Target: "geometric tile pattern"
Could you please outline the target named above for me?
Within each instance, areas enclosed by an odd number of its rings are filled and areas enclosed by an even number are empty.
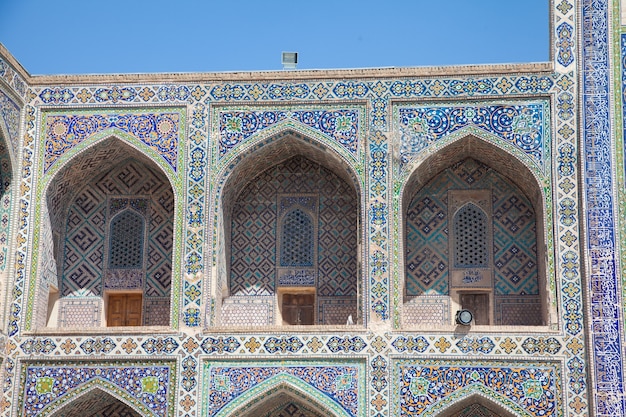
[[[545,172],[545,160],[549,143],[546,137],[549,127],[544,123],[549,119],[543,116],[548,110],[550,104],[546,101],[503,105],[483,105],[475,106],[461,105],[457,107],[443,107],[399,108],[399,126],[402,144],[400,152],[403,162],[407,162],[426,147],[447,135],[468,126],[474,126],[499,136],[528,155],[539,168]]]
[[[456,414],[450,416],[452,417],[500,417],[499,415],[485,407],[479,404],[475,403],[465,408]]]
[[[56,412],[64,417],[79,417],[83,416],[94,417],[140,417],[140,414],[121,401],[109,394],[99,389],[93,389]]]
[[[244,296],[232,296],[224,299],[221,314],[221,323],[225,326],[266,326],[274,324],[274,297]]]
[[[151,304],[146,301],[152,297],[168,297],[171,280],[173,237],[173,195],[168,180],[158,171],[131,159],[122,162],[107,172],[98,176],[78,193],[69,209],[64,242],[63,272],[61,286],[61,296],[102,296],[104,288],[114,289],[143,288],[146,299],[145,307]],[[114,222],[129,213],[143,221],[144,217],[135,211],[144,212],[147,217],[146,225],[137,229],[139,246],[135,245],[132,271],[115,265],[117,255],[125,268],[131,252],[127,248],[117,252],[104,250],[107,239],[111,248],[116,241],[114,235],[107,236],[108,230],[112,230]],[[127,234],[130,226],[124,224],[120,233]],[[148,248],[143,247],[144,232],[147,238]],[[118,214],[121,207],[130,207]],[[129,280],[138,281],[131,285]],[[135,199],[129,196],[142,196]],[[107,207],[109,199],[111,206]]]
[[[46,121],[45,163],[44,172],[48,171],[53,164],[65,153],[96,133],[109,129],[115,129],[131,134],[154,150],[176,171],[178,159],[177,150],[178,150],[180,113],[163,113],[157,114],[151,113],[111,114],[97,114],[79,113],[81,114],[69,115],[65,114],[59,115],[48,114]]]
[[[320,413],[313,410],[308,409],[307,404],[303,404],[295,401],[290,401],[285,404],[281,404],[273,410],[262,416],[265,417],[324,417],[324,415]]]
[[[356,296],[356,290],[356,199],[349,197],[355,194],[346,183],[329,170],[303,157],[296,156],[265,171],[250,182],[241,193],[233,210],[232,221],[230,295],[270,295],[275,293],[276,278],[275,274],[276,262],[277,196],[282,193],[319,193],[318,235],[317,262],[319,266],[317,295],[328,297]]]
[[[423,187],[413,198],[407,211],[407,295],[414,296],[425,294],[448,294],[448,237],[449,229],[447,191],[453,189],[492,189],[493,204],[495,288],[497,294],[503,295],[518,294],[538,294],[538,286],[536,252],[536,225],[534,212],[532,206],[520,190],[503,176],[487,166],[473,159],[468,158],[445,170]]]
[[[450,301],[449,297],[431,296],[422,296],[413,298],[408,302],[403,305],[403,325],[417,325],[417,324],[433,326],[435,328],[442,325],[446,325],[450,323]]]
[[[58,327],[69,328],[83,328],[100,326],[101,302],[100,298],[88,297],[83,298],[75,297],[64,298],[59,301],[59,318]]]
[[[12,153],[13,158],[17,158],[19,147],[19,137],[20,115],[20,107],[7,94],[0,90],[0,121],[4,129],[5,130],[0,130],[0,136],[2,136],[4,131],[9,136],[5,138],[6,144],[11,146],[10,152]]]

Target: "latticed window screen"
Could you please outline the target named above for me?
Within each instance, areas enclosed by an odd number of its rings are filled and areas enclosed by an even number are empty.
[[[314,228],[312,219],[308,214],[299,209],[295,209],[284,216],[283,220],[282,229],[280,259],[280,265],[284,267],[291,266],[313,266],[314,240]]]
[[[460,209],[455,215],[454,220],[455,246],[455,267],[488,267],[487,229],[487,216],[480,208],[473,204],[469,203]]]
[[[111,221],[110,230],[110,241],[109,268],[142,268],[143,264],[143,251],[145,220],[142,216],[132,210],[126,210],[118,215]]]

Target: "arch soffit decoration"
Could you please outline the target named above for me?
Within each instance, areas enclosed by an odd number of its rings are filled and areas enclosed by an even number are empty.
[[[15,177],[16,172],[14,172],[18,165],[19,155],[20,151],[18,143],[14,144],[11,143],[11,137],[9,134],[6,123],[0,119],[0,139],[5,145],[11,166],[11,173],[12,177]],[[17,97],[11,90],[7,91],[5,88],[1,88],[4,84],[0,83],[0,93],[3,93],[9,100],[13,100],[14,103],[19,110],[20,116],[24,108],[22,99]],[[16,140],[19,142],[19,133],[18,131]],[[14,146],[18,147],[16,150]]]
[[[249,178],[249,170],[259,173],[296,155],[302,155],[332,171],[353,187],[358,195],[362,195],[364,187],[364,179],[357,172],[362,172],[364,163],[361,151],[354,156],[333,140],[313,129],[299,122],[287,120],[253,135],[243,143],[233,149],[221,160],[217,160],[218,172],[216,176],[217,184],[216,196],[222,195],[223,199],[233,198],[230,195],[231,184],[238,184],[242,178]],[[277,150],[281,151],[280,155],[273,155]],[[235,191],[233,195],[237,196],[240,189]]]
[[[156,417],[156,415],[147,407],[134,400],[132,396],[124,390],[109,382],[100,378],[95,378],[75,388],[56,400],[47,405],[38,416],[44,417],[49,416],[56,416],[56,413],[80,399],[86,395],[93,394],[93,391],[101,391],[110,396],[118,400],[141,415],[148,417]]]
[[[306,404],[325,415],[332,417],[353,417],[342,407],[316,388],[289,374],[282,373],[272,377],[249,390],[243,395],[236,398],[215,414],[215,417],[223,417],[244,415],[251,410],[259,406],[277,395],[286,394],[299,401],[306,400]]]
[[[457,391],[453,394],[443,399],[432,405],[425,411],[424,416],[441,417],[449,416],[465,407],[475,403],[482,405],[506,417],[512,417],[516,416],[525,417],[534,417],[522,407],[505,396],[501,395],[485,386],[477,383],[465,387]]]
[[[85,178],[90,179],[102,172],[109,170],[130,160],[134,160],[156,171],[157,176],[163,176],[168,182],[173,191],[175,203],[178,198],[175,187],[176,183],[168,174],[163,165],[157,164],[155,160],[136,147],[114,136],[107,136],[106,138],[95,143],[63,161],[59,169],[50,176],[45,176],[45,182],[42,187],[42,196],[46,197],[49,207],[52,196],[48,193],[54,189],[58,182],[62,180],[66,173],[76,166],[80,167],[81,175],[73,177],[63,189],[73,190],[61,198],[62,202],[56,206],[61,207],[61,214],[65,214],[74,197],[86,186]],[[86,168],[83,163],[90,159],[90,155],[96,155],[102,151],[116,146],[120,147],[113,156],[100,157],[97,163],[90,162]]]
[[[114,128],[110,128],[94,134],[87,138],[77,146],[69,150],[63,155],[50,167],[48,171],[42,174],[43,184],[42,189],[47,189],[50,183],[57,177],[58,173],[63,171],[74,164],[79,158],[96,150],[108,148],[112,143],[120,143],[126,145],[140,159],[150,162],[159,168],[168,179],[173,188],[178,188],[177,183],[177,178],[181,176],[180,170],[175,171],[153,150],[147,145],[122,130]],[[94,171],[99,171],[100,162],[95,168]],[[179,160],[183,158],[183,151],[179,155]],[[117,165],[114,161],[110,166]],[[42,166],[37,168],[41,170]]]
[[[401,183],[402,209],[406,208],[414,194],[439,173],[456,163],[468,158],[473,158],[489,166],[512,181],[527,197],[534,204],[539,206],[546,218],[546,189],[549,185],[549,180],[534,164],[526,155],[512,146],[502,147],[500,139],[486,132],[477,132],[476,129],[465,128],[443,139],[435,145],[427,147],[421,155],[412,159],[402,171],[398,179]],[[488,157],[494,153],[501,158],[489,161]]]

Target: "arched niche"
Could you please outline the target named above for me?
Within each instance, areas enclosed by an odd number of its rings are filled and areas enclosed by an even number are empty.
[[[510,410],[510,409],[497,401],[484,395],[474,393],[448,405],[442,410],[436,413],[430,415],[440,417],[518,417],[519,415]],[[528,415],[524,413],[523,416],[525,417]]]
[[[45,190],[45,204],[41,206],[40,252],[39,275],[34,328],[93,328],[111,326],[169,326],[171,291],[173,275],[173,246],[175,207],[175,197],[171,183],[163,169],[140,150],[115,137],[108,137],[70,159],[50,180]],[[115,230],[116,220],[126,219],[141,225],[132,236]],[[136,245],[133,259],[116,255],[116,248],[130,247]]]
[[[154,416],[145,406],[141,407],[130,404],[120,390],[109,384],[102,381],[96,381],[83,388],[71,401],[64,401],[65,395],[61,400],[55,401],[42,410],[41,416],[60,417],[78,417],[112,415],[123,417],[133,417]]]
[[[216,292],[218,303],[218,323],[223,326],[267,326],[287,324],[345,325],[351,315],[353,322],[362,322],[362,285],[360,275],[360,189],[354,171],[335,151],[318,142],[287,130],[240,154],[222,176],[221,198],[217,197],[220,236],[217,251],[219,286]],[[310,254],[313,260],[313,265],[281,264],[281,237],[287,236],[288,241],[301,243],[299,231],[282,229],[295,223],[288,220],[294,209],[301,214],[302,220],[309,218],[314,235],[306,242],[314,242]],[[297,305],[303,303],[314,310],[312,322],[297,321],[297,312],[293,323],[286,319],[285,311],[290,309],[291,299]]]
[[[538,181],[529,168],[516,157],[486,140],[470,135],[450,143],[412,165],[413,169],[402,190],[403,269],[404,273],[402,322],[404,327],[429,328],[446,328],[455,325],[455,313],[462,308],[470,309],[483,308],[480,321],[475,320],[473,324],[486,325],[535,326],[549,324],[551,317],[547,276],[546,233],[544,227],[545,199]],[[454,223],[455,216],[468,207],[475,207],[475,212],[485,214],[488,219],[483,241],[474,237],[464,241],[470,254],[483,244],[489,248],[488,266],[459,263],[454,258],[463,243],[460,238],[468,229],[455,230]]]

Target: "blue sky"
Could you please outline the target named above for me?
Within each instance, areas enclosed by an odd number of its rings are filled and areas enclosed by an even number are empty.
[[[455,65],[460,64],[536,62],[549,60],[549,0],[290,0],[173,0],[0,0],[0,41],[31,74],[143,73],[278,70],[282,68],[280,60],[282,51],[297,51],[300,55],[298,69],[319,69]]]

